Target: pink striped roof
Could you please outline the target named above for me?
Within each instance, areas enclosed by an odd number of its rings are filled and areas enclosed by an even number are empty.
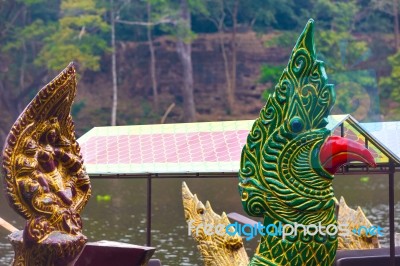
[[[160,174],[180,175],[193,174],[227,174],[236,175],[239,169],[241,151],[254,121],[249,119],[244,121],[233,121],[153,125],[143,125],[108,127],[95,127],[78,140],[85,162],[88,173],[92,176],[103,175],[137,175]],[[346,127],[345,136],[363,141],[359,136],[352,133],[358,131],[344,122],[351,116],[345,115],[329,116],[328,128],[333,130],[336,128],[335,134],[340,134],[340,130],[337,130],[337,126],[343,123]],[[374,149],[377,160],[385,160],[376,148]]]
[[[181,133],[175,134],[170,133],[162,134],[139,135],[101,136],[93,137],[89,143],[83,143],[82,147],[85,154],[89,154],[85,157],[85,162],[91,164],[102,164],[169,163],[212,162],[225,162],[236,161],[240,158],[241,147],[244,145],[248,130],[236,130],[238,131],[208,132]]]
[[[160,173],[195,173],[204,172],[208,173],[237,172],[239,165],[241,150],[246,141],[247,135],[254,121],[229,121],[227,122],[213,122],[178,124],[128,126],[112,127],[98,127],[91,130],[78,140],[80,144],[85,163],[89,174],[109,174],[137,174]]]

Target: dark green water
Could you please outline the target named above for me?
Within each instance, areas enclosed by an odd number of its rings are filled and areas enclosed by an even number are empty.
[[[237,189],[237,180],[224,178],[192,179],[182,179],[153,179],[153,202],[152,245],[157,248],[154,257],[160,259],[164,265],[202,265],[195,243],[188,234],[183,212],[181,197],[181,182],[185,180],[189,187],[204,202],[209,199],[215,212],[238,212],[243,214]],[[92,181],[93,195],[82,215],[84,222],[84,232],[91,242],[104,239],[142,245],[146,244],[146,181],[142,179],[128,179],[110,180],[101,179]],[[338,175],[334,182],[335,193],[337,197],[344,196],[350,207],[361,206],[372,223],[383,227],[385,235],[381,240],[382,246],[388,246],[388,177],[384,175],[370,176],[367,182],[359,176],[346,176]],[[9,265],[12,259],[13,253],[12,249],[6,238],[8,233],[0,227],[0,265]],[[2,195],[0,207],[0,216],[19,228],[23,227],[24,222],[8,205]],[[396,174],[396,232],[400,232],[400,174]],[[257,239],[245,243],[248,254],[252,255],[257,244]],[[107,194],[109,201],[104,199]]]

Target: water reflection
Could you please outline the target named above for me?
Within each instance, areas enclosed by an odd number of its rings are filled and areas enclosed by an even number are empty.
[[[84,231],[91,242],[104,239],[142,245],[146,244],[146,180],[136,179],[102,180],[92,180],[93,195],[83,213]],[[188,235],[181,199],[181,184],[184,179],[155,179],[153,183],[153,204],[152,245],[158,248],[154,256],[162,261],[163,265],[202,265],[195,243]],[[368,176],[368,178],[357,176],[344,176],[338,175],[334,182],[335,193],[337,197],[344,196],[349,206],[354,208],[360,205],[373,224],[381,226],[386,234],[386,238],[380,239],[383,246],[388,246],[388,193],[387,189],[388,179],[386,175]],[[215,212],[219,213],[223,211],[243,213],[237,188],[237,180],[224,178],[216,179],[185,179],[189,187],[203,201],[209,200]],[[0,265],[6,265],[10,263],[13,255],[12,249],[6,238],[7,234],[4,229],[0,229]],[[3,197],[0,206],[0,216],[19,228],[23,227],[24,221],[8,207]],[[245,241],[246,249],[249,255],[252,255],[257,245],[257,238],[249,242]],[[396,193],[396,214],[400,213],[400,193]],[[400,216],[395,214],[396,222],[396,231],[400,233]],[[396,192],[400,190],[400,176],[399,173],[396,177]]]

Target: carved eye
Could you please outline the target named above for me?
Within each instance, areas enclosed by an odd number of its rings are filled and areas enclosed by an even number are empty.
[[[199,201],[196,206],[196,210],[197,214],[201,214],[200,215],[204,214],[205,208],[202,202]]]
[[[301,132],[303,130],[304,126],[303,120],[299,117],[294,117],[289,121],[291,131],[295,133]]]

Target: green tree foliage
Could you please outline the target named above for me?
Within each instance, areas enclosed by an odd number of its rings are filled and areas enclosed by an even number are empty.
[[[390,75],[383,77],[379,80],[380,90],[380,96],[384,99],[390,99],[400,105],[400,52],[399,52],[389,57],[388,61],[391,67]],[[400,117],[400,108],[388,108],[385,114],[388,115],[388,118],[393,119]]]
[[[378,33],[376,32],[385,33],[393,33],[393,17],[392,8],[393,0],[360,0],[358,3],[360,10],[355,16],[356,28],[358,32],[363,32]]]
[[[360,120],[371,119],[371,114],[377,111],[377,108],[371,105],[371,99],[370,95],[376,87],[376,77],[370,69],[364,70],[360,69],[359,65],[371,56],[371,51],[366,41],[358,39],[352,34],[356,23],[355,19],[360,9],[356,1],[339,1],[319,0],[312,3],[309,8],[300,10],[303,18],[312,17],[318,21],[316,31],[317,39],[316,37],[317,56],[320,60],[324,61],[327,67],[327,73],[330,81],[336,85],[337,100],[336,101],[335,112],[340,113],[350,113]],[[291,47],[295,40],[294,32],[285,32],[266,44],[270,46],[279,46]],[[273,69],[263,67],[262,72],[262,77],[272,77]]]
[[[337,84],[337,112],[360,113],[360,104],[368,104],[365,95],[369,95],[369,109],[367,117],[374,119],[369,111],[374,110],[373,103],[381,102],[381,112],[389,119],[400,119],[400,111],[396,111],[400,105],[399,80],[400,57],[395,48],[395,19],[399,11],[395,7],[398,0],[258,0],[251,1],[239,0],[187,0],[190,11],[191,25],[183,23],[180,12],[180,0],[114,0],[116,19],[137,22],[140,27],[116,22],[116,43],[119,48],[130,49],[134,46],[128,42],[148,42],[148,24],[151,24],[151,32],[154,36],[154,48],[157,59],[160,54],[157,37],[168,35],[189,43],[195,40],[196,34],[224,32],[218,49],[225,49],[224,72],[234,91],[236,86],[233,82],[241,80],[241,42],[243,38],[232,41],[234,35],[240,36],[243,32],[254,31],[260,34],[273,33],[278,36],[266,44],[278,51],[289,53],[299,32],[310,17],[316,19],[316,36],[318,57],[326,62],[330,82]],[[86,69],[99,70],[96,74],[109,75],[109,68],[100,69],[100,59],[106,62],[110,55],[110,0],[56,0],[52,1],[38,0],[7,0],[0,3],[0,104],[3,114],[0,118],[0,138],[5,134],[1,128],[8,128],[18,115],[31,97],[49,76],[49,71],[58,71],[71,61],[77,61],[80,66],[80,73]],[[279,65],[287,62],[265,61],[260,80],[273,86],[281,70]],[[90,101],[86,101],[86,105],[80,109],[79,115],[88,117],[99,112],[89,113]],[[151,2],[151,16],[149,19],[146,7]],[[379,95],[376,94],[376,80],[379,80]],[[148,99],[150,91],[146,89],[144,99]],[[124,73],[130,73],[136,66],[131,69],[124,69]],[[122,74],[118,82],[126,81]],[[160,92],[165,84],[160,80]],[[236,59],[237,71],[232,67]],[[122,101],[133,101],[137,99],[123,99]],[[237,59],[233,53],[237,47]],[[235,4],[239,7],[235,15]],[[160,70],[158,66],[156,71],[159,76]],[[121,102],[121,106],[131,104]],[[110,110],[102,107],[106,113]],[[120,122],[127,122],[124,117]],[[194,57],[193,64],[197,64]]]
[[[262,96],[263,100],[267,100],[269,95],[273,90],[273,85],[277,83],[280,77],[285,66],[283,65],[276,66],[268,64],[263,64],[261,67],[259,82],[262,84],[267,84],[269,85],[268,89],[265,90]]]
[[[251,28],[258,32],[265,32],[272,29],[292,29],[293,26],[297,24],[296,17],[297,19],[297,13],[295,8],[295,1],[291,0],[284,1],[274,0],[262,0],[248,1],[242,0],[240,6],[240,10],[238,14],[239,23],[244,24],[250,25]]]
[[[49,70],[59,70],[66,66],[72,60],[78,62],[82,71],[86,69],[99,70],[99,62],[102,54],[109,49],[107,43],[103,34],[109,30],[109,26],[102,17],[107,10],[98,6],[94,0],[81,1],[79,0],[63,0],[60,8],[61,17],[56,25],[53,29],[52,34],[43,39],[45,43],[36,61],[37,64],[46,66]]]
[[[191,42],[196,38],[196,34],[193,30],[193,23],[188,26],[181,16],[180,11],[180,0],[149,0],[152,5],[152,19],[158,28],[162,33],[170,35],[178,39],[183,39],[186,43]],[[209,11],[206,6],[207,1],[197,0],[188,0],[187,2],[188,8],[192,17],[208,15]],[[158,23],[163,21],[166,23]]]
[[[387,98],[391,97],[391,95],[395,96],[396,100],[400,100],[400,98],[399,89],[393,90],[396,88],[400,88],[400,52],[397,53],[389,57],[388,60],[391,66],[391,72],[389,76],[381,78],[380,82],[379,83],[381,87],[382,95],[382,97]]]
[[[41,39],[46,33],[43,25],[55,18],[55,14],[54,7],[57,6],[57,0],[50,3],[45,3],[41,0],[10,0],[8,1],[2,1],[0,5],[0,108],[0,142],[4,139],[11,124],[23,108],[23,100],[25,96],[31,93],[32,89],[42,77],[43,71],[34,67],[32,62],[37,55],[37,51],[41,44]],[[36,74],[40,78],[33,80],[29,77]]]
[[[273,0],[253,0],[255,1],[238,0],[238,10],[237,19],[241,31],[246,30],[254,30],[258,32],[266,32],[272,29],[293,29],[293,26],[296,26],[298,22],[296,21],[297,17],[294,7],[294,1],[290,0],[285,1]],[[213,20],[223,18],[224,28],[228,29],[233,27],[233,19],[232,15],[236,0],[209,0],[204,2],[206,10],[195,15],[194,21],[204,24],[208,20]],[[199,28],[204,32],[214,32],[218,30],[215,25],[206,24],[208,28],[197,25],[193,25],[195,29]],[[202,20],[198,17],[202,15]]]
[[[37,56],[43,40],[48,33],[54,22],[57,18],[59,1],[52,1],[50,4],[43,0],[20,0],[18,1],[6,1],[0,5],[0,51],[1,67],[4,71],[0,71],[0,96],[7,110],[17,116],[20,102],[26,95],[30,93],[32,86],[36,85],[37,81],[30,78],[30,75],[38,75],[40,80],[44,73],[41,69],[37,69],[32,63]]]

